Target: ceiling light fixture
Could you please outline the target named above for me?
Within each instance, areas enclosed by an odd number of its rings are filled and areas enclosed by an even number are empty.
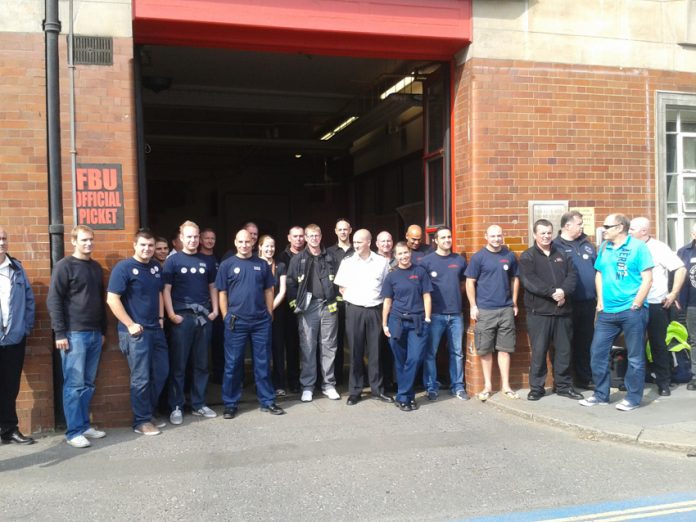
[[[415,81],[415,77],[411,75],[410,76],[406,76],[385,91],[379,96],[382,101],[390,95],[401,91],[411,84]]]
[[[356,116],[351,116],[332,130],[323,135],[320,139],[322,141],[326,141],[330,139],[339,132],[347,127],[359,118]]]

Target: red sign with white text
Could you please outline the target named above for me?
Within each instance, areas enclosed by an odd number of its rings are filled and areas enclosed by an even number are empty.
[[[77,213],[77,224],[87,225],[94,229],[105,229],[120,230],[124,229],[124,212],[123,197],[122,168],[120,164],[78,164],[76,171],[76,188],[75,201]]]

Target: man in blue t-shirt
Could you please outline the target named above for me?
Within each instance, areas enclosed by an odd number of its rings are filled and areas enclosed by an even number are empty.
[[[130,370],[130,397],[134,418],[133,427],[135,432],[145,435],[158,435],[164,424],[153,420],[153,414],[160,394],[166,381],[169,365],[167,345],[163,330],[163,310],[161,269],[159,263],[153,260],[155,237],[149,231],[139,231],[135,236],[133,257],[119,262],[112,270],[107,290],[107,303],[118,321],[119,347],[126,357]]]
[[[579,401],[582,406],[608,405],[611,378],[609,365],[610,351],[614,340],[623,331],[627,349],[628,365],[624,381],[627,392],[626,398],[615,405],[619,411],[630,411],[639,407],[643,395],[645,376],[645,361],[644,338],[648,321],[648,311],[646,299],[652,283],[653,259],[645,243],[629,236],[630,221],[623,214],[610,214],[604,221],[604,242],[599,249],[596,262],[597,316],[591,350],[591,367],[595,387],[594,396]]]
[[[473,255],[465,272],[467,297],[470,305],[470,319],[475,322],[474,332],[477,354],[480,358],[484,379],[484,389],[476,395],[479,400],[484,401],[488,399],[492,391],[492,356],[494,351],[498,352],[497,362],[500,370],[502,391],[508,398],[519,399],[518,394],[512,390],[509,383],[510,355],[515,350],[516,336],[515,318],[518,313],[517,300],[519,292],[519,276],[517,260],[514,254],[504,246],[502,228],[497,225],[490,225],[484,236],[487,242],[486,246]]]
[[[452,231],[447,227],[439,227],[435,236],[436,250],[423,258],[420,263],[430,276],[433,289],[431,294],[432,308],[432,319],[430,340],[425,352],[423,367],[423,379],[428,399],[432,401],[437,400],[440,384],[437,380],[436,355],[442,336],[446,331],[449,355],[450,393],[463,401],[469,399],[464,383],[464,358],[462,346],[464,331],[464,324],[462,314],[462,292],[467,264],[463,257],[452,252]]]
[[[270,363],[271,353],[271,330],[274,295],[274,281],[270,267],[266,261],[252,255],[253,244],[251,234],[242,228],[235,237],[236,254],[224,261],[220,266],[216,280],[216,286],[219,294],[220,310],[223,315],[225,328],[224,341],[225,363],[222,387],[222,396],[224,404],[224,419],[231,419],[235,417],[241,397],[244,371],[244,357],[246,342],[251,342],[256,389],[261,411],[280,416],[286,412],[275,404],[275,394],[271,379]]]
[[[216,417],[216,413],[204,403],[208,380],[208,346],[211,338],[212,322],[218,315],[218,299],[214,273],[209,268],[207,262],[197,254],[200,239],[199,228],[193,221],[186,221],[180,226],[181,251],[167,258],[163,269],[164,289],[163,294],[164,306],[171,324],[170,334],[171,368],[169,387],[170,422],[175,425],[183,423],[184,385],[186,367],[191,354],[193,362],[193,371],[191,387],[191,407],[194,415],[210,418]]]

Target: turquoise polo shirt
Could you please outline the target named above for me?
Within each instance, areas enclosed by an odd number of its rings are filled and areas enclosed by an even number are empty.
[[[654,266],[651,254],[645,243],[628,235],[626,241],[617,248],[613,243],[605,242],[600,246],[594,268],[602,274],[602,291],[604,311],[610,313],[617,313],[630,309],[642,283],[641,272]],[[643,306],[648,306],[646,301]]]

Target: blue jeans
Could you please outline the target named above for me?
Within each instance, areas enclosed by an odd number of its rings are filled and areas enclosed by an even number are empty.
[[[610,351],[616,337],[623,331],[627,349],[628,365],[624,381],[627,392],[625,399],[635,405],[640,404],[643,394],[645,375],[645,336],[648,319],[648,309],[643,307],[638,311],[628,310],[616,313],[598,312],[591,349],[591,362],[592,374],[595,385],[594,395],[601,401],[608,401],[610,389]]]
[[[79,332],[67,332],[68,350],[60,350],[62,363],[63,381],[63,406],[67,427],[66,436],[68,440],[80,435],[90,428],[89,410],[91,401],[95,390],[95,380],[100,359],[102,346],[102,333],[98,331],[83,331]]]
[[[414,321],[402,321],[400,338],[389,337],[389,341],[394,357],[395,367],[398,389],[396,400],[400,402],[409,402],[415,400],[414,385],[417,371],[423,360],[423,355],[428,339],[430,326],[423,321],[420,336],[416,333]],[[397,332],[399,318],[390,313],[388,320],[388,325],[390,332]]]
[[[423,380],[426,391],[439,391],[440,384],[437,380],[436,355],[442,337],[446,330],[449,356],[450,390],[453,395],[464,388],[464,361],[462,345],[464,326],[462,314],[433,314],[431,318],[430,341],[426,349],[423,364]]]
[[[130,370],[130,392],[131,404],[134,415],[134,428],[145,422],[150,422],[169,372],[168,350],[164,332],[161,328],[146,328],[140,336],[132,336],[127,332],[119,331],[119,347],[126,357]]]
[[[236,317],[233,330],[229,330],[229,317],[225,317],[224,347],[225,361],[222,386],[222,399],[226,408],[233,408],[237,407],[242,395],[244,368],[244,359],[246,343],[250,341],[252,350],[253,366],[257,397],[261,406],[269,406],[275,402],[274,388],[271,379],[271,321],[270,316],[262,320],[250,321]]]
[[[199,409],[205,405],[205,396],[209,377],[208,362],[208,351],[212,330],[212,324],[209,320],[203,325],[197,324],[197,316],[191,312],[178,313],[183,317],[183,322],[177,325],[172,324],[170,331],[170,363],[171,371],[169,387],[169,404],[172,411],[177,407],[183,411],[184,403],[184,385],[187,363],[192,352],[193,354],[193,373],[191,387],[191,405],[194,410]]]

